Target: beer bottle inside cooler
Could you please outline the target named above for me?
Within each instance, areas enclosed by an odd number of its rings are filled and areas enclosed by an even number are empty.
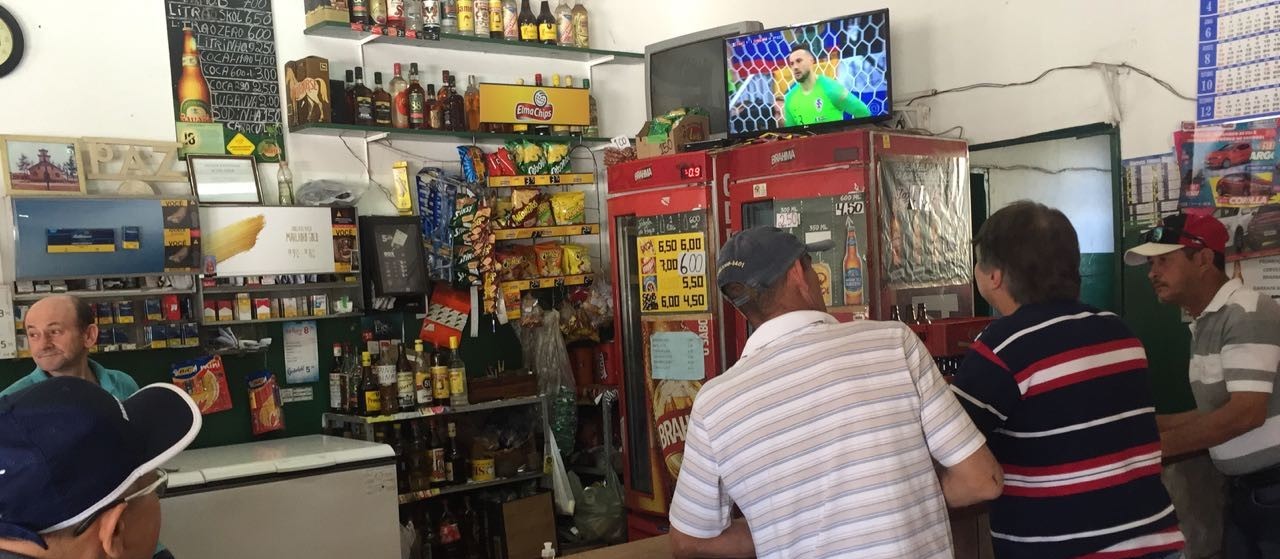
[[[382,72],[375,72],[374,77],[375,88],[373,93],[374,113],[374,124],[377,126],[388,127],[392,127],[392,116],[393,110],[391,94],[385,90],[382,85]]]
[[[549,4],[548,0],[542,0],[537,20],[538,28],[538,41],[547,45],[556,45],[558,41],[558,26],[553,12]]]
[[[537,42],[539,33],[538,26],[538,21],[530,7],[529,0],[522,0],[521,9],[518,19],[519,33],[519,39],[523,42]]]
[[[846,252],[843,265],[844,266],[843,279],[844,305],[863,305],[863,286],[862,262],[858,252],[858,243],[855,225],[851,220],[846,220],[847,231],[846,242]]]
[[[458,336],[452,336],[449,341],[450,351],[450,359],[449,368],[451,405],[456,407],[469,405],[468,396],[468,381],[464,362],[460,356],[459,345],[459,340]]]
[[[488,0],[489,4],[490,18],[489,32],[488,37],[494,39],[503,39],[504,23],[503,4],[502,0]]]
[[[922,302],[917,304],[916,309],[915,318],[916,324],[931,324],[932,320],[928,315],[928,312],[925,303]]]
[[[355,71],[356,84],[353,89],[354,109],[354,117],[356,125],[371,126],[374,124],[374,114],[373,91],[364,85],[362,67],[356,66]]]
[[[361,384],[363,397],[362,400],[361,415],[370,416],[380,415],[382,410],[380,400],[381,394],[378,380],[374,372],[369,352],[363,352],[361,359]]]
[[[336,413],[341,413],[344,409],[347,396],[346,392],[347,386],[345,375],[341,344],[335,343],[332,348],[333,354],[333,359],[329,375],[330,405],[330,410]]]

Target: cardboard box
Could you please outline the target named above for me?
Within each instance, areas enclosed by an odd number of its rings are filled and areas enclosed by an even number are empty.
[[[658,141],[649,137],[651,123],[646,123],[637,135],[635,148],[638,159],[642,159],[681,152],[684,144],[708,139],[710,122],[709,117],[702,115],[686,115],[674,125],[665,140]]]
[[[550,491],[532,496],[502,503],[488,503],[490,510],[488,517],[490,523],[489,530],[490,557],[499,558],[531,558],[540,556],[544,541],[556,542],[555,519]]]
[[[306,26],[311,27],[324,22],[332,22],[344,24],[349,23],[348,0],[305,0],[304,5],[306,16]]]
[[[332,121],[329,73],[329,63],[327,59],[316,56],[309,56],[299,60],[290,61],[285,64],[285,77],[287,96],[288,123],[291,128],[308,123],[328,123]]]

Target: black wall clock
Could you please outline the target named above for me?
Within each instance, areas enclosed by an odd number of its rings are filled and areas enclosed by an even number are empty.
[[[24,53],[24,38],[21,29],[13,15],[4,7],[0,5],[0,78],[12,72],[19,65]]]

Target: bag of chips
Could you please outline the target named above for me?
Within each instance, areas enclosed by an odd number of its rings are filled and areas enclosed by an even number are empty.
[[[538,243],[533,247],[536,255],[536,266],[537,272],[540,277],[555,277],[564,275],[563,268],[563,252],[560,244],[555,242]]]
[[[519,245],[496,251],[495,256],[500,266],[499,271],[499,278],[502,282],[533,279],[537,277],[534,261],[536,257],[531,246]]]
[[[274,374],[269,371],[263,370],[249,374],[246,378],[249,390],[249,401],[252,431],[255,436],[285,428],[282,403],[278,385]]]
[[[517,188],[511,190],[511,212],[510,223],[512,227],[534,227],[537,223],[538,204],[542,193],[536,189],[527,189]]]
[[[172,383],[187,392],[196,403],[202,414],[206,415],[230,409],[232,404],[224,367],[220,356],[214,355],[210,356],[206,355],[171,365]]]
[[[548,174],[561,174],[570,172],[571,168],[571,162],[569,157],[570,147],[567,142],[543,142],[542,147],[546,162],[546,169],[544,172]]]
[[[501,147],[496,151],[486,155],[486,160],[488,171],[491,176],[512,176],[518,174],[510,153],[506,147]]]
[[[586,193],[582,191],[553,193],[550,198],[556,225],[574,225],[583,224],[585,220],[585,209]]]
[[[548,227],[554,225],[554,217],[551,202],[549,198],[541,196],[538,201],[535,224],[538,227]]]
[[[547,164],[543,148],[540,144],[527,140],[511,140],[506,143],[506,147],[513,157],[518,173],[524,175],[533,175],[546,173]]]
[[[565,275],[589,274],[592,273],[592,266],[588,250],[585,246],[573,244],[566,244],[562,246],[563,256],[562,267]]]

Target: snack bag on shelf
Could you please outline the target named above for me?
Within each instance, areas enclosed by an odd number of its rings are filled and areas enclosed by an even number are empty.
[[[510,151],[505,147],[501,147],[494,152],[487,155],[486,160],[490,176],[513,176],[519,174]]]
[[[232,404],[224,367],[220,356],[216,355],[206,356],[176,363],[171,366],[172,383],[189,394],[200,409],[202,416],[230,409]]]
[[[561,174],[571,172],[571,162],[569,157],[570,147],[567,142],[553,141],[542,143],[542,149],[545,156],[546,164],[545,174]]]
[[[541,196],[538,201],[537,210],[535,216],[535,225],[538,227],[548,227],[554,225],[554,216],[550,199],[545,196]]]
[[[514,188],[511,192],[511,211],[510,226],[515,227],[534,227],[537,223],[538,204],[542,196],[540,191],[536,189]]]
[[[576,225],[585,223],[586,193],[582,191],[553,193],[550,198],[556,225]]]
[[[272,372],[264,370],[249,374],[246,378],[249,390],[249,401],[252,431],[255,436],[285,428],[282,403],[277,380]]]
[[[485,158],[482,150],[476,146],[458,146],[457,149],[463,173],[464,180],[469,183],[481,183],[487,181],[487,171],[485,165]]]
[[[589,274],[592,273],[592,268],[589,253],[585,246],[573,244],[565,244],[562,246],[563,254],[562,267],[565,275]]]
[[[560,244],[555,242],[547,242],[534,245],[534,249],[536,254],[536,265],[539,277],[555,277],[564,275],[563,268],[563,252]]]
[[[547,162],[543,148],[539,143],[523,139],[507,141],[506,146],[513,157],[518,174],[526,175],[546,174]]]

